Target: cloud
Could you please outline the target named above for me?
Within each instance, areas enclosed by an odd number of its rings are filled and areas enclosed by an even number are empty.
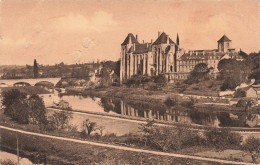
[[[71,31],[73,32],[78,31],[93,31],[102,32],[107,31],[111,29],[117,25],[117,22],[113,19],[113,15],[104,11],[96,11],[92,17],[88,18],[81,14],[71,13],[68,15],[60,18],[54,19],[53,25],[56,28],[60,31],[60,30]]]

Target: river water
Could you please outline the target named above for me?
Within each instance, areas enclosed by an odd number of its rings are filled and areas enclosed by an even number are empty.
[[[153,108],[147,109],[143,104],[139,102],[138,105],[134,103],[129,103],[128,100],[124,100],[112,98],[102,98],[87,96],[69,95],[65,95],[61,96],[58,92],[54,92],[54,102],[58,103],[61,100],[67,101],[73,110],[88,111],[88,112],[101,113],[104,115],[108,114],[122,116],[126,117],[130,116],[135,118],[148,119],[152,120],[153,119],[162,120],[174,123],[193,124],[210,126],[217,127],[260,127],[260,114],[256,113],[246,112],[212,112],[208,110],[184,110],[180,111],[177,109],[170,109]],[[132,120],[127,120],[105,116],[101,116],[81,113],[73,113],[73,117],[70,123],[76,126],[80,131],[82,123],[86,119],[95,122],[100,126],[106,127],[104,133],[114,133],[118,135],[121,135],[132,132],[137,132],[140,122]],[[60,78],[49,78],[45,79],[36,79],[0,80],[0,83],[4,83],[10,85],[14,84],[16,82],[24,81],[33,84],[40,81],[44,81],[57,82]],[[50,109],[49,114],[54,113]]]
[[[211,112],[207,110],[196,110],[178,111],[177,109],[167,110],[148,110],[133,108],[134,107],[133,103],[128,103],[124,100],[112,98],[103,98],[72,95],[67,95],[61,96],[55,95],[55,102],[62,100],[69,102],[70,105],[73,110],[78,110],[82,111],[106,114],[111,114],[113,115],[151,120],[153,119],[166,121],[174,123],[192,124],[201,125],[211,126],[216,127],[259,127],[260,121],[260,115],[256,113],[244,112]],[[99,125],[105,127],[105,133],[114,133],[120,135],[137,132],[141,122],[140,121],[128,120],[119,118],[89,114],[81,113],[73,113],[73,118],[70,123],[75,126],[80,130],[82,124],[85,119],[95,122]],[[49,114],[53,113],[50,109]]]

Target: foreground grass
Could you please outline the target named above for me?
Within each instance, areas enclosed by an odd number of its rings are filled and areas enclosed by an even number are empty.
[[[59,164],[69,165],[80,164],[82,165],[87,164],[132,164],[136,165],[141,164],[181,164],[199,164],[212,164],[217,165],[221,163],[215,163],[195,160],[176,158],[165,156],[159,156],[148,154],[143,154],[132,152],[101,147],[94,146],[88,145],[84,145],[72,142],[68,143],[68,142],[29,135],[26,135],[5,130],[1,129],[1,143],[2,148],[7,148],[7,149],[15,151],[16,147],[16,135],[19,140],[19,146],[20,150],[23,154],[21,155],[32,158],[36,154],[45,155],[47,162],[59,162]]]

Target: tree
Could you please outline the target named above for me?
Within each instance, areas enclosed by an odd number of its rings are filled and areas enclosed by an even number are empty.
[[[90,133],[96,130],[97,128],[96,129],[97,125],[96,122],[92,122],[88,119],[84,120],[86,121],[83,121],[83,131],[86,131],[87,128],[87,135],[88,135],[92,134]]]
[[[221,91],[229,90],[233,90],[240,84],[240,80],[238,80],[234,77],[227,77],[224,81],[221,87],[220,88]]]
[[[59,112],[54,112],[54,114],[53,115],[49,117],[49,121],[51,124],[52,122],[54,126],[58,129],[63,129],[67,126],[69,122],[72,117],[72,113],[66,110],[63,110]]]
[[[257,161],[258,157],[259,159],[260,153],[260,139],[258,138],[256,138],[252,136],[250,136],[242,146],[242,150],[246,151],[251,157],[254,164],[255,163],[260,163],[258,162]]]
[[[246,92],[245,91],[241,89],[237,89],[235,93],[234,92],[234,96],[235,98],[246,97]]]
[[[185,83],[190,84],[197,83],[204,80],[208,78],[208,74],[210,70],[207,65],[208,64],[202,63],[198,63],[200,64],[195,65],[194,69],[190,72],[190,74],[188,78],[185,82]]]
[[[35,95],[31,95],[28,100],[29,108],[30,117],[32,118],[33,124],[40,124],[38,125],[45,123],[46,121],[46,111],[45,106],[43,100],[39,96],[34,94]]]
[[[205,134],[206,140],[208,144],[213,146],[220,150],[221,151],[229,147],[235,147],[239,146],[242,139],[241,135],[238,133],[232,132],[228,129],[225,128],[225,129],[212,128],[212,129],[205,132]]]
[[[9,115],[11,118],[19,123],[24,124],[28,124],[29,122],[29,112],[28,108],[29,110],[28,102],[27,104],[26,100],[21,100],[23,101],[16,99],[13,103],[9,108],[10,113]]]
[[[34,64],[33,68],[34,78],[38,78],[38,69],[39,71],[38,65],[36,59],[34,59]]]
[[[2,104],[4,108],[4,112],[6,115],[10,115],[11,114],[11,110],[10,107],[15,101],[21,102],[25,102],[26,98],[26,94],[21,92],[17,89],[13,89],[11,90],[2,92]]]

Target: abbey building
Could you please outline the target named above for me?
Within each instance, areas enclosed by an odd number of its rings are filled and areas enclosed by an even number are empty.
[[[244,59],[238,52],[231,48],[231,41],[228,37],[224,35],[218,42],[218,48],[211,50],[192,50],[186,51],[179,46],[179,38],[177,33],[176,43],[165,32],[161,33],[159,31],[158,37],[153,43],[152,39],[150,43],[139,43],[137,34],[135,37],[132,33],[128,34],[124,41],[121,45],[121,58],[120,77],[120,81],[123,82],[130,78],[134,75],[138,74],[151,76],[160,74],[164,74],[170,82],[186,79],[195,66],[200,63],[206,63],[212,71],[212,75],[215,76],[218,72],[217,66],[220,60],[226,58],[231,58],[239,60],[243,60]]]

